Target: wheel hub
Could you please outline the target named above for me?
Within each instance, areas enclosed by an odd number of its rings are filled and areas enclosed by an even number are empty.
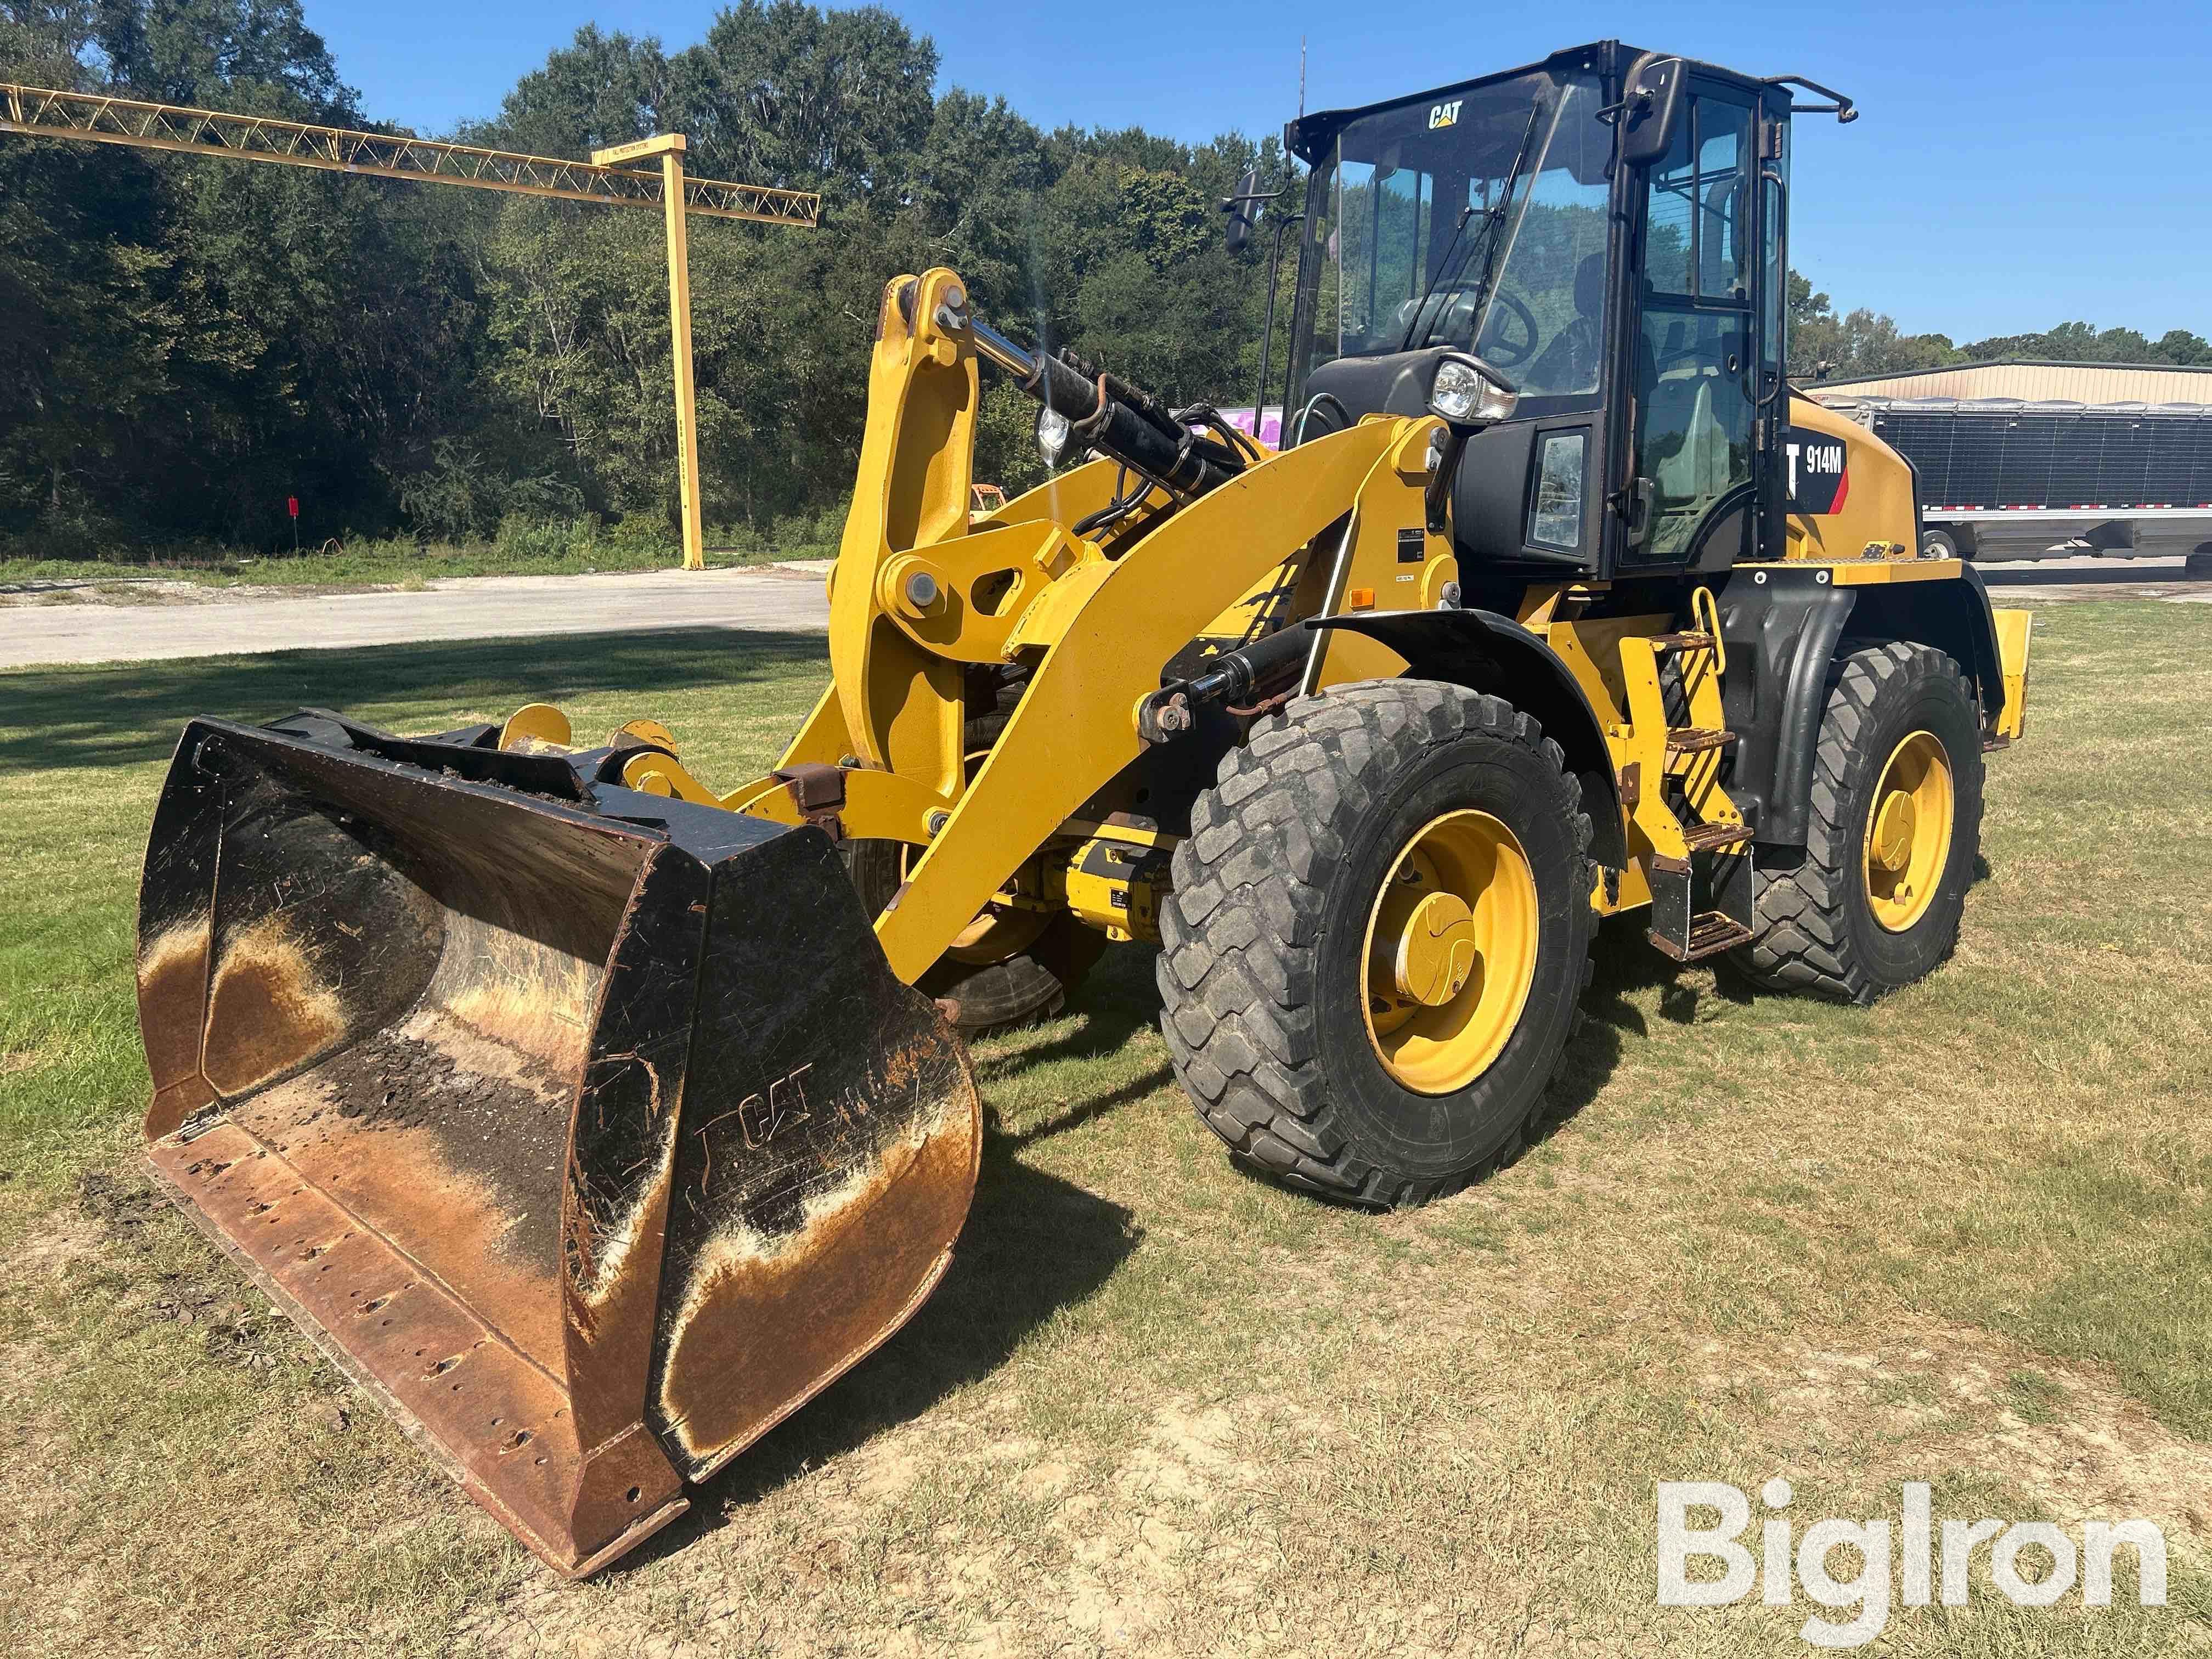
[[[1873,858],[1885,869],[1893,872],[1903,872],[1910,861],[1917,815],[1911,795],[1901,790],[1893,790],[1881,801],[1876,813],[1871,848]]]
[[[1399,850],[1371,907],[1366,939],[1363,1016],[1377,1058],[1395,1081],[1414,1092],[1437,1096],[1468,1087],[1497,1060],[1516,1028],[1534,979],[1540,911],[1532,867],[1521,845],[1503,821],[1484,811],[1466,811],[1445,814],[1423,827]]]
[[[1863,874],[1866,894],[1877,924],[1890,932],[1905,932],[1928,915],[1950,855],[1955,814],[1955,793],[1948,754],[1934,733],[1923,729],[1909,733],[1893,750],[1877,781],[1867,821],[1863,854]]]
[[[1473,971],[1477,956],[1473,914],[1465,901],[1453,892],[1434,891],[1419,900],[1407,915],[1395,951],[1395,985],[1401,997],[1429,1007],[1445,1004],[1463,988]]]

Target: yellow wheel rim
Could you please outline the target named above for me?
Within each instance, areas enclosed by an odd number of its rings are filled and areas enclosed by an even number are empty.
[[[1370,909],[1364,947],[1363,1013],[1370,1042],[1387,1073],[1403,1087],[1423,1095],[1442,1095],[1467,1087],[1494,1062],[1517,1026],[1534,977],[1540,905],[1528,857],[1510,829],[1489,813],[1465,810],[1441,816],[1418,831],[1398,853]]]
[[[1863,866],[1866,889],[1875,920],[1888,932],[1907,931],[1924,916],[1936,897],[1951,849],[1955,810],[1954,786],[1948,752],[1934,733],[1920,729],[1905,738],[1889,757],[1875,788],[1863,839]]]

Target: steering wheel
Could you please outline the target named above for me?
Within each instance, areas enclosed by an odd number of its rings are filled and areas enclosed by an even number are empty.
[[[1486,338],[1476,344],[1484,360],[1500,368],[1513,368],[1528,361],[1536,352],[1540,331],[1535,319],[1523,302],[1509,294],[1496,295],[1486,326]],[[1517,323],[1517,334],[1500,325],[1508,321]]]
[[[1509,369],[1528,361],[1535,353],[1540,333],[1533,314],[1520,300],[1506,293],[1493,295],[1493,304],[1486,330],[1487,345],[1481,348],[1482,357],[1494,367]],[[1428,331],[1428,337],[1471,336],[1476,280],[1462,277],[1440,286],[1421,301],[1409,300],[1399,306],[1394,324],[1401,338],[1413,325],[1419,310],[1434,307],[1435,320]],[[1437,302],[1447,295],[1455,296],[1440,307]],[[1517,325],[1517,328],[1500,326],[1502,321]]]

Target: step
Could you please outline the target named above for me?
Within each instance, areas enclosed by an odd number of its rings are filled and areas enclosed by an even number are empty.
[[[1710,728],[1683,727],[1669,730],[1665,747],[1669,756],[1711,751],[1735,744],[1739,739],[1739,734],[1732,731]]]
[[[1655,652],[1672,651],[1711,650],[1715,645],[1714,635],[1705,631],[1683,631],[1647,636],[1647,641]]]
[[[1712,956],[1749,942],[1753,937],[1753,930],[1720,911],[1705,911],[1692,919],[1686,946],[1666,937],[1655,928],[1648,930],[1647,937],[1653,946],[1675,961],[1687,963]]]
[[[1683,836],[1688,849],[1692,853],[1735,845],[1749,842],[1753,833],[1749,825],[1735,823],[1701,823],[1683,826]]]

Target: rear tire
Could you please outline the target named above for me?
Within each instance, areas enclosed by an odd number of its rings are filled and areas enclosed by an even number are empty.
[[[1807,848],[1795,866],[1757,869],[1753,942],[1731,954],[1732,964],[1757,986],[1809,993],[1862,1005],[1924,976],[1949,956],[1955,945],[1979,848],[1984,773],[1976,702],[1957,664],[1940,651],[1916,644],[1893,643],[1856,652],[1836,673],[1817,739]],[[1914,854],[1911,825],[1936,817],[1928,805],[1877,816],[1907,774],[1929,775],[1936,748],[1948,777],[1948,844]],[[1886,867],[1876,831],[1903,840]]]
[[[2208,545],[2193,550],[2185,560],[2185,574],[2196,577],[2212,577],[2212,545]]]
[[[1941,530],[1930,530],[1924,532],[1921,538],[1921,550],[1923,556],[1931,557],[1953,558],[1960,556],[1959,545],[1951,532]]]
[[[957,1006],[951,1024],[966,1036],[975,1037],[1054,1017],[1104,950],[1105,936],[1065,915],[1054,917],[1033,943],[997,961],[978,963],[943,957],[923,975],[916,988],[931,997]],[[848,840],[842,848],[848,871],[869,915],[878,916],[900,886],[902,842],[878,839]]]
[[[1376,1208],[1418,1204],[1451,1192],[1518,1151],[1576,1022],[1595,929],[1589,822],[1560,751],[1533,720],[1502,700],[1433,681],[1368,681],[1295,702],[1223,760],[1216,787],[1201,793],[1174,860],[1175,896],[1162,907],[1162,1029],[1177,1074],[1201,1118],[1241,1163],[1291,1186]],[[1481,947],[1414,1004],[1376,998],[1372,964],[1389,955],[1379,927],[1406,886],[1441,897],[1464,891],[1474,908],[1449,924]],[[1441,854],[1426,890],[1409,878],[1419,853],[1445,824],[1479,824],[1469,865]],[[1412,1036],[1423,1020],[1447,1034],[1411,1060]],[[1456,866],[1456,884],[1435,876]]]

